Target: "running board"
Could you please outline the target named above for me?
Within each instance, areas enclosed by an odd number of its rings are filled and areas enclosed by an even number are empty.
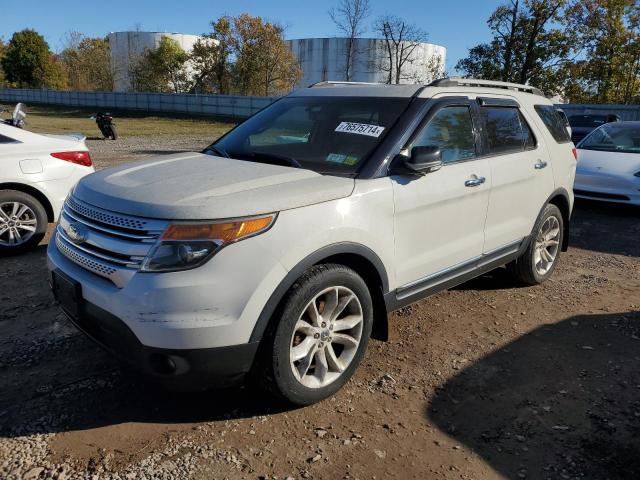
[[[499,267],[519,257],[529,245],[529,236],[522,240],[508,245],[445,270],[436,273],[388,293],[385,297],[385,302],[388,312],[393,311],[413,303],[423,298],[456,286]]]

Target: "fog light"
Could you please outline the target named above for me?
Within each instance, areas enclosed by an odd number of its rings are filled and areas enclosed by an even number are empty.
[[[170,375],[175,373],[177,368],[175,363],[173,359],[167,355],[159,354],[152,354],[149,358],[149,362],[152,368],[156,373],[164,375]]]

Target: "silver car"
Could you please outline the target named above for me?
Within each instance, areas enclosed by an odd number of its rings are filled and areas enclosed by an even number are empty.
[[[640,205],[640,121],[629,121],[604,124],[595,130],[581,141],[577,146],[578,152],[578,159],[574,191],[576,197],[612,202]]]

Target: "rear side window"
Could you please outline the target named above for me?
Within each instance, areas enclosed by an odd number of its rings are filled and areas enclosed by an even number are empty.
[[[536,105],[534,108],[541,119],[557,143],[566,143],[571,140],[564,124],[564,120],[554,107],[550,105]]]
[[[535,148],[535,139],[529,126],[517,108],[513,107],[483,107],[482,110],[486,125],[489,153],[491,155],[496,155],[516,152],[525,150]]]

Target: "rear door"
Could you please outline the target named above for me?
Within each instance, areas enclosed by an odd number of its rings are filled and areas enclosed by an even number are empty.
[[[395,175],[391,177],[394,192],[395,212],[396,273],[399,286],[404,287],[421,281],[479,257],[482,253],[484,238],[484,226],[488,205],[491,177],[488,159],[477,158],[477,132],[471,109],[471,103],[467,98],[444,99],[433,106],[403,151],[407,155],[414,146],[434,145],[441,149],[444,165],[440,170],[421,176]]]
[[[534,123],[528,117],[527,112],[522,109],[515,100],[479,98],[478,102],[483,131],[483,152],[490,165],[492,185],[485,228],[485,240],[483,252],[487,254],[494,253],[518,243],[531,233],[535,221],[542,207],[554,189],[554,179],[551,166],[547,160],[547,152],[542,135],[536,135],[532,127]]]

